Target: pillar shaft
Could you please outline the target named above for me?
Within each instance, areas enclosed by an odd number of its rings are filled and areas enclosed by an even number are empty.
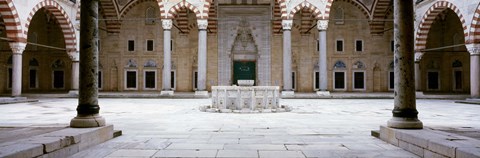
[[[206,82],[207,68],[206,70],[207,64],[207,32],[208,21],[204,19],[201,19],[197,20],[199,30],[198,43],[198,81],[197,90],[200,91],[205,91],[206,89]]]
[[[471,53],[472,54],[470,57],[471,62],[470,63],[470,71],[471,93],[471,97],[477,99],[479,99],[480,97],[480,54],[476,53],[477,54]]]
[[[81,10],[82,10],[81,14],[80,31],[81,29],[80,38],[80,60],[79,67],[80,65],[79,86],[79,104],[77,108],[77,117],[71,120],[70,127],[94,127],[105,126],[105,120],[99,114],[100,107],[98,104],[98,8],[99,0],[82,0]]]
[[[421,91],[421,76],[420,63],[421,62],[417,61],[415,63],[415,90],[417,91]]]
[[[79,61],[73,61],[72,64],[72,78],[71,89],[74,90],[78,90],[79,88]]]
[[[12,77],[12,96],[16,97],[21,95],[22,87],[22,55],[26,45],[25,43],[16,42],[14,43],[9,43],[12,50]]]
[[[170,19],[164,19],[163,21],[162,19],[162,24],[164,31],[164,54],[162,82],[163,84],[163,89],[161,90],[170,91],[171,91],[171,44],[171,34],[172,20]]]
[[[286,91],[292,91],[292,74],[291,65],[292,61],[291,44],[291,32],[292,20],[284,20],[282,21],[283,33],[283,83],[283,90]]]
[[[413,1],[394,0],[394,40],[395,44],[394,63],[395,67],[394,68],[395,85],[393,118],[388,121],[388,126],[394,128],[405,128],[414,129],[423,128],[423,125],[417,118],[418,113],[416,109],[414,71],[414,8]]]
[[[317,27],[319,31],[319,79],[319,90],[322,91],[326,91],[327,89],[328,80],[327,76],[327,35],[326,31],[328,26],[328,21],[326,20],[318,20],[317,23]]]

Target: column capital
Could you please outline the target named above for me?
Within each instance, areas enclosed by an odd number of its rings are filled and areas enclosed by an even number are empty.
[[[79,62],[79,52],[77,51],[71,51],[67,53],[69,54],[68,55],[73,62]]]
[[[326,20],[317,20],[317,29],[320,31],[326,31],[328,27],[328,22],[330,21]]]
[[[282,20],[282,26],[283,30],[291,30],[293,22],[293,20]]]
[[[26,43],[20,42],[11,42],[10,44],[9,42],[10,47],[11,47],[13,55],[14,54],[23,54],[24,49],[25,51]]]
[[[420,62],[424,54],[423,52],[415,52],[415,57],[414,62]]]
[[[472,56],[476,55],[476,56],[480,55],[480,44],[466,44],[466,47],[470,54]]]
[[[161,20],[162,22],[162,26],[164,30],[170,30],[172,27],[172,19],[163,19]]]
[[[208,25],[208,20],[206,19],[198,19],[197,22],[199,31],[200,30],[206,30]]]

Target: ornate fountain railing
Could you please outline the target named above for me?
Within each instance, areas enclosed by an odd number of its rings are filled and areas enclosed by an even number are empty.
[[[239,110],[249,109],[253,111],[263,109],[275,109],[280,108],[279,101],[280,98],[279,93],[279,86],[212,86],[212,108],[220,109],[224,109]]]

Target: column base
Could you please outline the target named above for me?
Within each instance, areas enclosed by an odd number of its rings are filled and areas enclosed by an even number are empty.
[[[282,91],[281,94],[282,97],[294,97],[295,95],[294,91]]]
[[[104,118],[101,116],[97,114],[93,114],[95,115],[86,115],[82,116],[78,115],[76,117],[72,119],[70,123],[70,127],[75,128],[85,128],[100,127],[105,126],[106,122]]]
[[[195,97],[207,97],[208,99],[209,96],[208,91],[195,91]]]
[[[160,95],[163,96],[173,96],[174,95],[174,91],[161,91]]]
[[[397,117],[393,117],[387,122],[387,126],[392,128],[403,129],[422,129],[423,127],[423,123],[417,118],[407,118]]]
[[[330,96],[330,92],[328,91],[318,91],[315,93],[319,96]]]
[[[79,91],[77,90],[70,90],[68,93],[69,96],[76,97],[79,95]]]

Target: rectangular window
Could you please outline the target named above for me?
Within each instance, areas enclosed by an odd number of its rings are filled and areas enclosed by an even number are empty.
[[[462,71],[456,70],[454,72],[454,86],[455,90],[461,90],[462,88]]]
[[[145,82],[145,88],[148,89],[155,89],[156,87],[156,72],[154,71],[145,71],[145,75],[144,80],[145,78],[144,84]]]
[[[136,89],[137,87],[137,71],[126,71],[126,88],[129,89]]]
[[[363,50],[363,41],[361,40],[356,40],[355,45],[356,51],[358,52],[362,52]]]
[[[193,89],[196,90],[198,85],[198,72],[196,71],[194,72],[193,83]]]
[[[174,91],[175,89],[175,84],[176,86],[175,81],[175,71],[171,71],[171,82],[170,80],[171,87]]]
[[[135,44],[134,40],[128,40],[128,51],[134,51],[135,50],[134,47],[135,49]]]
[[[53,73],[53,88],[58,89],[64,88],[64,71],[62,70],[54,70]]]
[[[334,72],[334,89],[340,89],[344,90],[345,88],[345,81],[346,77],[345,76],[345,72]]]
[[[319,90],[319,72],[317,71],[315,71],[314,78],[314,88],[315,90]]]
[[[12,71],[13,73],[12,68],[8,68],[8,88],[11,89],[12,87],[12,76],[13,74],[12,75]]]
[[[365,77],[364,72],[353,72],[353,88],[357,90],[364,90],[365,88]]]
[[[147,40],[147,50],[145,51],[153,51],[154,49],[154,44],[153,40]]]
[[[30,69],[29,72],[29,88],[37,88],[37,70],[35,69]]]
[[[320,48],[319,40],[316,40],[316,43],[317,49],[316,49],[318,53]]]
[[[103,81],[102,71],[98,71],[98,88],[100,89],[104,88],[103,87],[102,83]]]
[[[394,88],[394,73],[395,72],[391,71],[389,73],[389,90],[393,90]]]
[[[343,40],[336,40],[336,51],[339,52],[343,52],[344,51]]]
[[[429,72],[427,72],[428,89],[431,90],[438,90],[439,88],[439,72],[433,71]]]

